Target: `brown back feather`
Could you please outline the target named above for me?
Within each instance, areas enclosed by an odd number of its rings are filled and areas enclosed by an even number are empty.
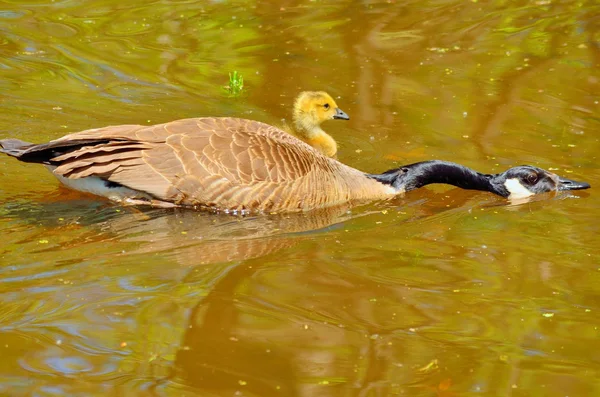
[[[271,211],[311,209],[363,199],[371,199],[390,196],[383,185],[365,177],[363,173],[327,157],[298,139],[276,128],[260,122],[234,118],[196,118],[180,120],[153,126],[126,125],[84,131],[68,135],[44,145],[48,147],[66,147],[86,142],[84,146],[50,159],[50,163],[56,165],[55,173],[70,178],[96,176],[151,195],[158,199],[182,205],[204,206],[235,210],[267,210]]]

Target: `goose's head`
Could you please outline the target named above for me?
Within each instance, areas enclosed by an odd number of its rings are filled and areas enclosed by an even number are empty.
[[[439,183],[453,185],[465,189],[471,189],[491,192],[510,199],[520,199],[542,193],[585,189],[590,188],[590,184],[576,181],[561,177],[551,172],[528,165],[513,167],[504,172],[496,174],[482,174],[462,165],[450,162],[438,160],[432,160],[403,166],[397,169],[390,170],[382,174],[369,176],[380,182],[392,186],[397,192],[404,192],[416,189],[429,184]]]
[[[339,108],[333,98],[325,92],[320,91],[314,92],[310,91],[306,91],[299,94],[295,102],[294,107],[293,118],[297,128],[302,130],[309,131],[319,128],[320,124],[327,120],[338,119],[349,120],[349,116]]]
[[[496,193],[508,198],[515,199],[523,198],[542,193],[551,192],[586,189],[590,188],[590,184],[584,182],[580,182],[565,178],[553,173],[537,167],[526,165],[511,168],[502,173],[491,176],[490,182],[497,191]]]

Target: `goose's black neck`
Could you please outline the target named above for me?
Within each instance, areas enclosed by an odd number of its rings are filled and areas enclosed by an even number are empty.
[[[498,175],[483,174],[475,171],[467,167],[455,163],[437,160],[432,160],[403,166],[399,168],[387,171],[382,174],[368,175],[372,178],[382,183],[390,185],[400,192],[413,190],[427,185],[436,183],[453,185],[465,189],[485,191],[491,192],[506,197],[510,194],[503,185],[494,180]]]

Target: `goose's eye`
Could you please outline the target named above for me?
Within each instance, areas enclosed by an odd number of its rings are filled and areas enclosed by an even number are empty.
[[[538,181],[538,176],[535,174],[529,174],[526,179],[528,183],[533,185],[534,184]]]
[[[327,103],[323,105],[326,110],[330,108],[330,105]]]

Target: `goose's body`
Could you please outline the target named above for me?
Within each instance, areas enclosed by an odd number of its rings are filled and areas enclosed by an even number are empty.
[[[75,189],[134,204],[148,204],[162,206],[187,206],[232,211],[261,211],[276,212],[309,210],[343,204],[383,199],[433,183],[451,184],[462,188],[486,191],[510,198],[524,197],[542,192],[590,188],[589,184],[565,179],[547,171],[531,166],[514,167],[500,174],[482,174],[455,163],[434,160],[408,165],[379,174],[366,174],[326,156],[309,145],[277,128],[263,123],[244,119],[207,117],[180,120],[152,126],[130,125],[112,126],[75,133],[44,144],[35,145],[14,139],[0,140],[0,151],[24,161],[44,164],[65,184]]]
[[[328,157],[296,138],[274,127],[260,122],[234,118],[192,118],[151,126],[131,125],[113,126],[74,133],[45,144],[33,145],[15,140],[0,141],[4,152],[27,162],[44,163],[67,186],[120,201],[146,202],[158,205],[168,205],[209,207],[224,210],[294,211],[325,207],[348,202],[378,199],[393,196],[396,190],[369,177],[364,173]]]

